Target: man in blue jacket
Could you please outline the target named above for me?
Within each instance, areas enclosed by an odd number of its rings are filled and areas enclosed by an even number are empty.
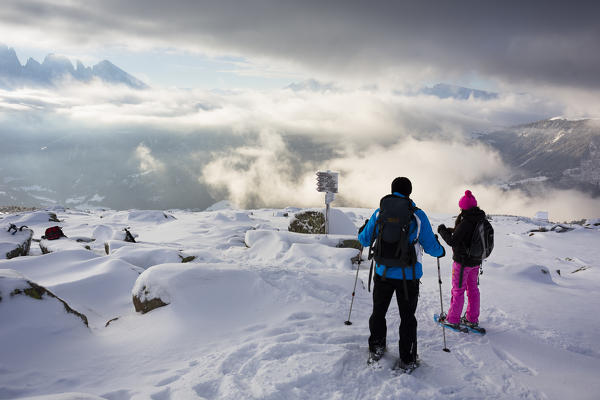
[[[399,349],[400,357],[398,367],[406,370],[415,368],[417,361],[417,321],[415,316],[418,300],[420,279],[423,274],[421,261],[423,250],[432,257],[444,257],[445,251],[433,233],[431,225],[425,212],[417,208],[409,197],[412,191],[412,184],[407,177],[398,177],[391,183],[392,194],[384,197],[371,217],[359,231],[358,239],[365,248],[373,244],[376,263],[373,293],[373,310],[369,320],[370,335],[369,340],[369,363],[377,362],[385,352],[387,331],[386,316],[392,297],[395,292],[400,315],[399,338]],[[396,240],[387,242],[395,236]],[[403,218],[407,223],[402,225]],[[409,229],[402,229],[403,225]],[[390,227],[396,224],[396,228]]]

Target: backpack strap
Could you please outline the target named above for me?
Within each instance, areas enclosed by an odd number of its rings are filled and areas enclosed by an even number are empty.
[[[413,213],[413,217],[414,216],[417,223],[417,231],[414,241],[413,239],[413,244],[416,244],[419,238],[421,227],[421,221],[417,214],[415,213],[420,209],[416,208]]]

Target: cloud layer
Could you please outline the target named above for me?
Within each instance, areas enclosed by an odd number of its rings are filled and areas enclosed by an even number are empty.
[[[228,0],[202,2],[183,0],[169,3],[157,0],[105,1],[100,2],[41,0],[31,1],[5,0],[0,11],[0,36],[11,45],[44,46],[48,48],[123,47],[133,50],[161,47],[176,50],[188,50],[217,55],[235,55],[257,61],[268,60],[267,65],[286,65],[291,69],[305,69],[310,76],[354,79],[358,82],[397,84],[421,81],[433,77],[449,80],[463,79],[472,74],[484,79],[494,79],[512,85],[571,87],[596,90],[600,88],[597,72],[600,68],[600,26],[597,22],[600,5],[592,1],[578,1],[566,3],[561,1],[496,2],[466,1],[326,1],[263,0],[243,2]]]
[[[504,95],[492,100],[456,100],[370,89],[355,90],[297,91],[286,89],[267,91],[246,90],[224,93],[196,90],[161,89],[138,91],[123,87],[108,87],[97,84],[65,86],[58,95],[54,90],[26,89],[15,91],[0,91],[0,124],[4,131],[1,169],[5,171],[25,159],[34,175],[26,183],[31,185],[55,181],[54,193],[65,193],[72,189],[72,182],[90,182],[70,197],[76,197],[98,185],[108,188],[125,184],[122,197],[107,205],[115,207],[182,207],[205,208],[215,201],[228,198],[241,207],[321,206],[324,198],[315,189],[315,170],[332,169],[340,172],[340,191],[335,205],[376,208],[380,197],[387,193],[394,176],[408,176],[413,182],[413,197],[421,207],[431,211],[453,213],[461,193],[469,187],[489,212],[531,215],[541,207],[564,220],[592,216],[598,211],[598,202],[575,192],[541,193],[533,199],[518,192],[503,192],[498,186],[511,172],[492,150],[469,139],[472,132],[516,121],[524,122],[562,113],[567,106],[558,102],[545,102],[528,95]],[[62,160],[66,170],[50,169],[46,163],[52,160]],[[109,201],[116,194],[98,193]]]

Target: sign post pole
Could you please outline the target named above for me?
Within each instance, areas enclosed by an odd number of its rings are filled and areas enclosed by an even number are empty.
[[[317,192],[325,192],[325,202],[326,206],[325,215],[325,233],[328,234],[329,232],[329,217],[330,203],[334,201],[335,195],[338,191],[338,181],[339,173],[328,170],[326,171],[317,171]]]

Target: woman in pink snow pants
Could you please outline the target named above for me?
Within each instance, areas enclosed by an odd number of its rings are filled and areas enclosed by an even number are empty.
[[[462,323],[473,326],[477,326],[479,318],[480,306],[480,293],[478,287],[478,276],[482,259],[473,257],[468,254],[467,249],[470,244],[476,226],[481,220],[486,218],[486,213],[477,206],[477,200],[468,189],[458,202],[461,211],[456,220],[454,228],[448,228],[443,224],[438,227],[438,232],[447,244],[451,246],[453,250],[452,285],[452,295],[451,302],[446,319],[448,324],[457,324]],[[464,302],[464,295],[466,289],[468,300],[466,314],[461,318]]]

